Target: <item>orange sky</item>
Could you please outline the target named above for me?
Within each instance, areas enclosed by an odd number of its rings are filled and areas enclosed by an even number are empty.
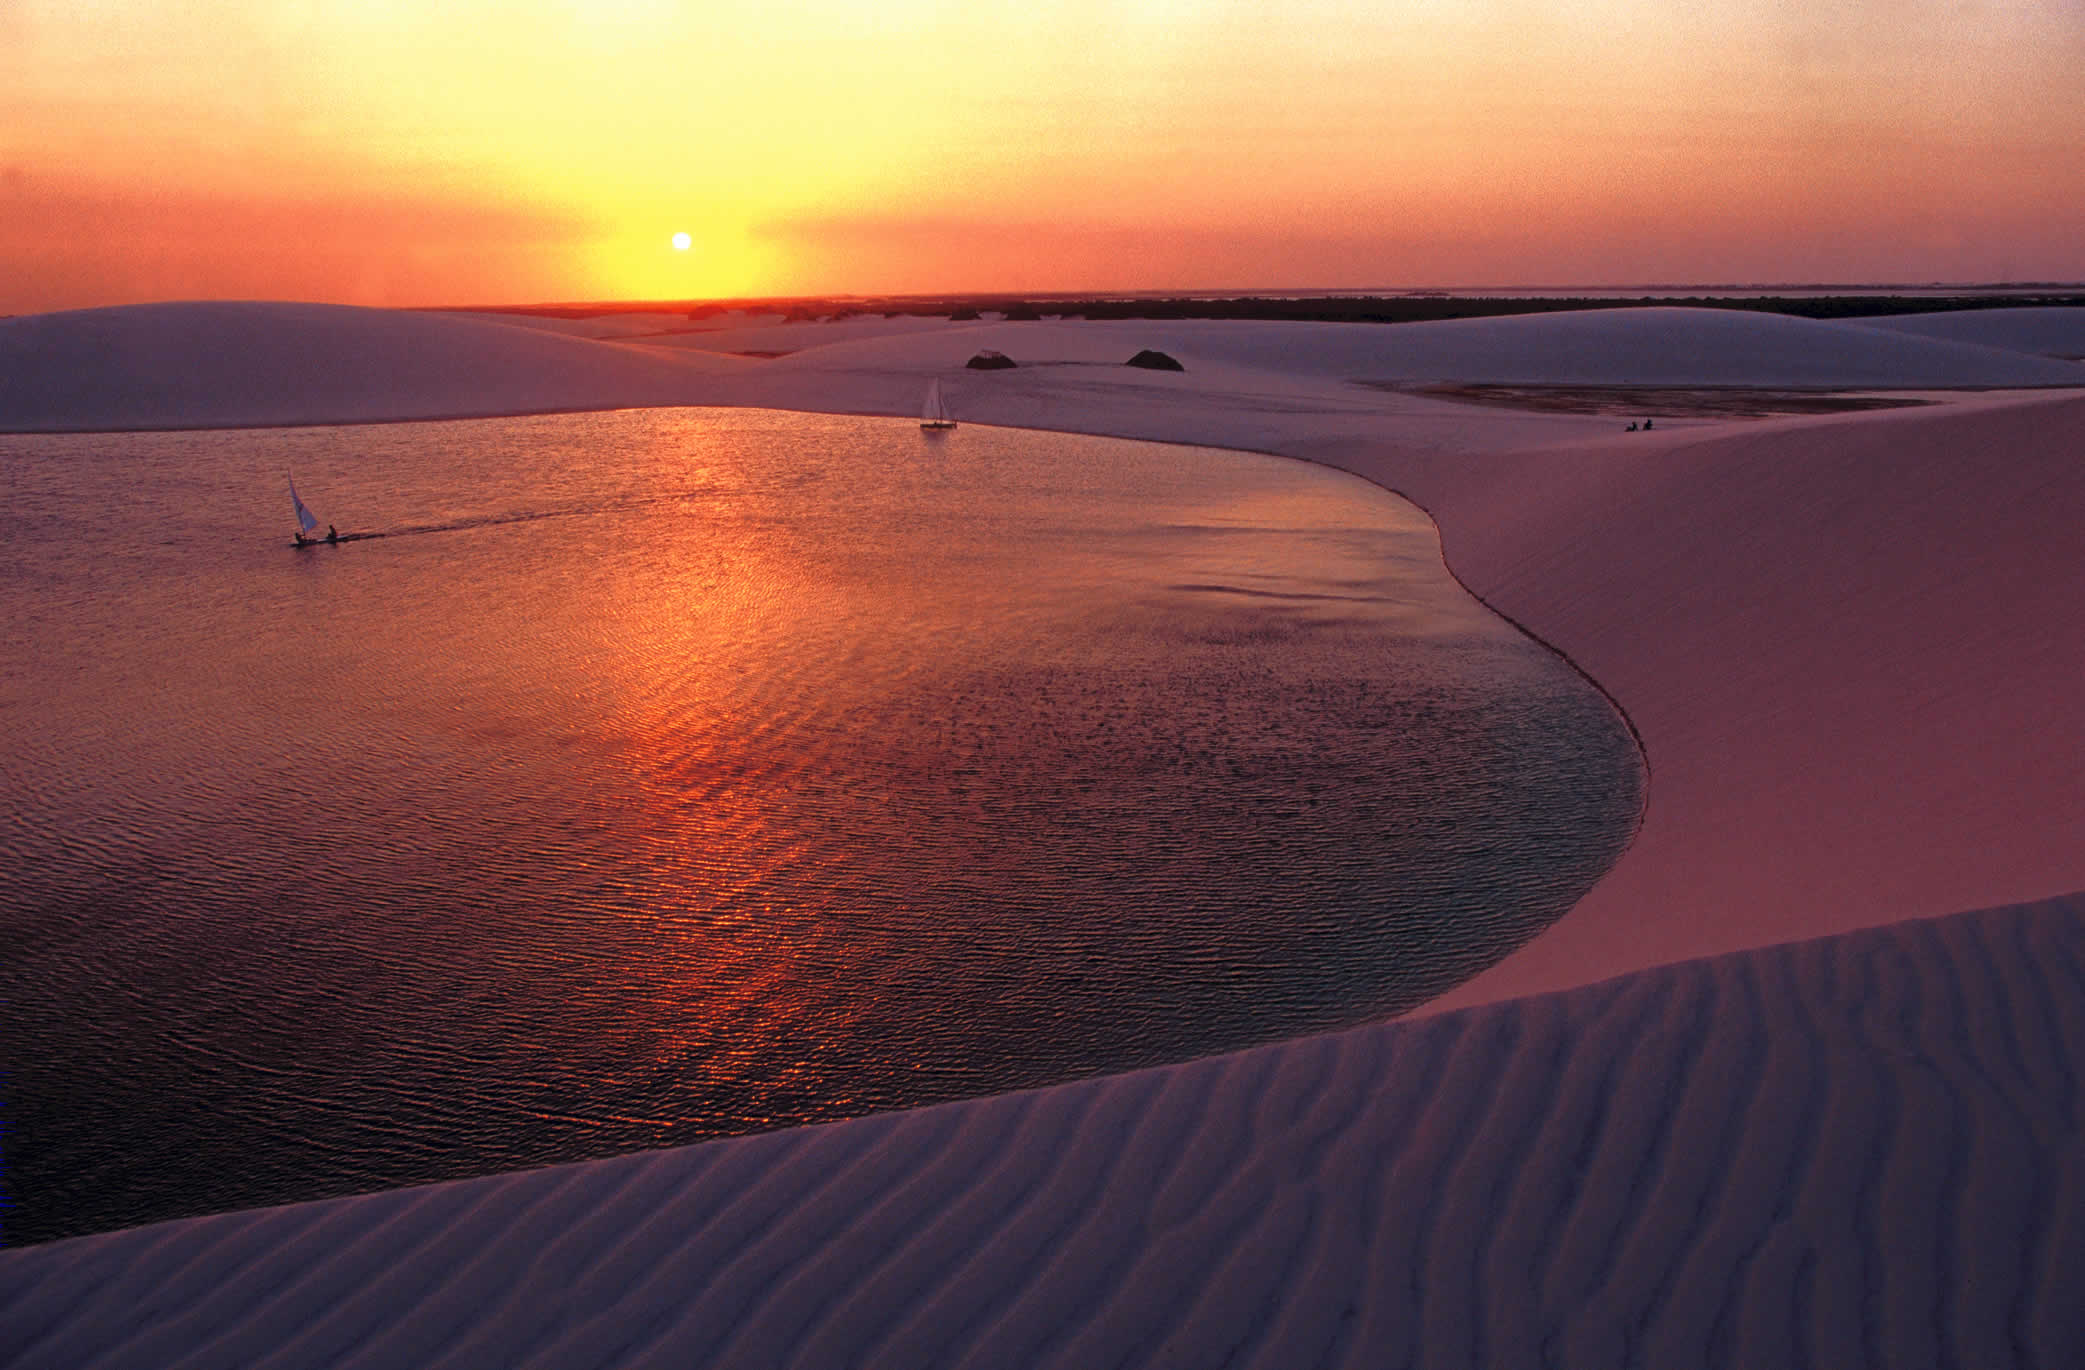
[[[759,0],[0,0],[0,313],[173,297],[273,297],[393,304],[887,291],[2085,278],[2085,4],[2078,0],[1698,0],[1684,16],[1646,0],[1359,3],[1136,0]]]

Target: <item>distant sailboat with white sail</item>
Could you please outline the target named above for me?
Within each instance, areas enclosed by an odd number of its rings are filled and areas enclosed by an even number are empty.
[[[304,502],[296,488],[293,475],[286,471],[293,510],[298,525],[294,538],[294,546],[300,548],[312,547],[322,543],[329,545],[380,538],[386,535],[380,532],[340,534],[332,525],[328,525],[324,538],[308,536],[315,533],[319,521]]]
[[[956,422],[950,415],[943,397],[939,378],[930,380],[923,406],[922,429],[933,431],[950,430],[956,427]]]
[[[316,517],[303,502],[295,485],[293,475],[286,471],[293,508],[298,527],[295,539],[297,546],[305,545],[308,540],[306,535],[313,533],[319,524]]]

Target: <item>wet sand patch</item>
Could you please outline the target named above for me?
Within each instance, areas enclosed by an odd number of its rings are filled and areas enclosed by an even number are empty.
[[[1446,383],[1424,385],[1363,381],[1372,387],[1465,403],[1545,412],[1665,418],[1706,417],[1731,418],[1830,413],[1927,405],[1933,400],[1868,392],[1815,391],[1746,387],[1580,386]]]

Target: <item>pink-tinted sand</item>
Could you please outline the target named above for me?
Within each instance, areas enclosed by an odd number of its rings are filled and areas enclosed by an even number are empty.
[[[1568,917],[1525,950],[1435,1005],[1450,1007],[1565,986],[1628,969],[1882,922],[2085,888],[2085,555],[2085,398],[2049,403],[1903,411],[1754,426],[1714,437],[1649,438],[1482,460],[1417,460],[1357,448],[1340,460],[1409,494],[1437,516],[1449,564],[1479,595],[1565,652],[1622,703],[1641,735],[1652,775],[1649,810],[1634,848]]]
[[[204,1367],[569,1370],[573,1367],[1262,1367],[1973,1366],[1985,1370],[2085,1364],[2085,1307],[2074,1295],[2085,1246],[2085,897],[1873,930],[1655,969],[1594,986],[1040,1091],[535,1172],[188,1221],[0,1254],[0,1363],[25,1370],[200,1370]]]
[[[667,370],[603,343],[562,399],[740,403],[904,414],[938,374],[962,419],[1231,445],[1337,463],[1412,496],[1436,515],[1449,564],[1475,592],[1580,663],[1640,728],[1652,773],[1646,826],[1609,878],[1557,926],[1420,1017],[1186,1065],[821,1128],[458,1184],[177,1223],[0,1254],[0,1366],[1707,1365],[2065,1366],[2085,1363],[2085,1319],[2070,1291],[2085,1254],[2085,894],[2085,620],[2085,394],[1948,394],[1940,407],[1756,423],[1678,422],[1627,435],[1611,419],[1491,411],[1346,383],[1427,373],[1423,331],[1003,325],[842,342],[768,366]],[[1436,332],[1464,380],[1699,384],[2085,385],[2074,364],[1908,335],[1652,310],[1528,327]],[[387,353],[351,395],[303,392],[304,417],[387,417],[443,402]],[[166,396],[133,376],[123,402],[179,420],[240,410],[237,383]],[[60,375],[27,378],[47,426],[93,426],[95,391]],[[981,378],[952,369],[951,354],[984,343],[1060,364]],[[333,314],[328,356],[396,345],[396,328]],[[450,361],[480,397],[542,387],[468,355]],[[1189,371],[1160,377],[1108,363],[1129,342],[1171,350]],[[563,355],[501,340],[508,365],[561,371]],[[1621,343],[1544,361],[1543,346],[1614,333]]]

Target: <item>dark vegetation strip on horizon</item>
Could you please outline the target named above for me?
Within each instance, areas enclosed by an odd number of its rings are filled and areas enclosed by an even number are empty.
[[[1432,292],[1379,296],[1058,296],[1052,295],[844,296],[450,307],[429,312],[491,312],[580,319],[620,313],[682,313],[695,322],[733,311],[782,315],[789,321],[833,320],[876,315],[975,319],[985,312],[1002,313],[1010,322],[1051,317],[1097,320],[1240,319],[1244,320],[1396,323],[1624,307],[1710,307],[1824,319],[2035,306],[2085,307],[2085,294],[2076,291],[2014,292],[2002,294],[1871,294],[1762,296],[1510,297],[1462,296]]]

